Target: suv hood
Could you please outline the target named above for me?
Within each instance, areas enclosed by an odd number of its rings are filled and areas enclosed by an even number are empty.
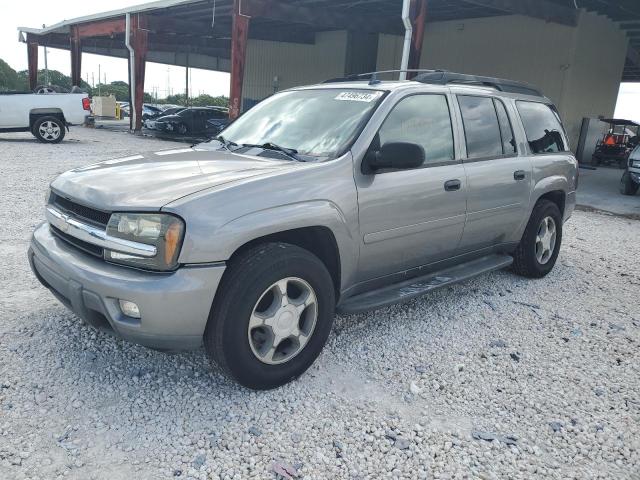
[[[164,151],[112,160],[71,170],[62,174],[52,182],[51,188],[60,195],[88,206],[107,211],[119,210],[156,210],[177,199],[206,189],[236,182],[252,177],[300,167],[300,163],[270,159],[264,159],[236,154],[226,151],[208,151],[186,148],[175,150]]]

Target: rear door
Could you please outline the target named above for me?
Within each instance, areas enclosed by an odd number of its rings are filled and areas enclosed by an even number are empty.
[[[519,152],[513,126],[513,112],[508,109],[513,107],[497,97],[458,94],[457,99],[463,124],[466,147],[466,158],[464,162],[468,185],[467,221],[460,246],[461,253],[466,253],[492,246],[510,242],[526,215],[531,191],[532,171],[530,159],[525,152]]]
[[[392,142],[409,142],[423,146],[425,153],[425,162],[421,167],[407,170],[390,170],[367,174],[356,170],[356,182],[358,193],[359,219],[362,242],[359,267],[359,282],[407,270],[453,256],[457,249],[464,225],[466,209],[466,184],[463,167],[455,152],[450,106],[450,99],[446,94],[429,94],[411,94],[398,100],[380,127],[370,148],[377,149],[384,144]]]

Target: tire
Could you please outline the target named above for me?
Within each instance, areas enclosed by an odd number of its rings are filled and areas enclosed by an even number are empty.
[[[177,133],[178,133],[182,135],[186,135],[189,131],[188,127],[185,124],[179,123],[176,129]]]
[[[65,123],[60,119],[53,116],[39,117],[34,124],[32,132],[39,142],[52,144],[59,143],[65,138]]]
[[[530,278],[541,278],[547,275],[555,265],[562,241],[562,218],[560,210],[556,204],[547,200],[540,200],[535,205],[522,238],[513,255],[514,259],[513,270],[519,275]],[[544,231],[542,224],[544,220],[550,226],[548,219],[552,219],[555,229],[555,240],[552,244],[538,241],[538,234]],[[540,251],[548,249],[549,254],[539,257]]]
[[[254,247],[230,261],[213,303],[204,336],[205,349],[210,360],[218,366],[226,376],[251,389],[264,390],[278,387],[298,377],[310,367],[322,350],[332,327],[335,307],[335,294],[332,279],[324,264],[313,254],[296,246],[284,243],[269,243]],[[279,343],[275,341],[277,328],[290,328],[289,319],[301,333],[305,329],[306,340],[295,340],[295,332]],[[292,303],[284,307],[283,296],[288,299],[308,290],[314,297],[300,294],[299,299],[304,299],[304,307],[302,301],[294,298],[299,305],[294,307]],[[298,318],[292,320],[287,308],[305,308]],[[277,297],[282,281],[286,284],[286,295]],[[275,319],[276,328],[272,329],[265,324],[271,319]],[[265,323],[256,327],[254,322],[256,318]]]
[[[638,191],[640,185],[633,182],[628,172],[625,171],[621,179],[620,186],[620,191],[623,195],[627,195],[631,196],[635,195]]]

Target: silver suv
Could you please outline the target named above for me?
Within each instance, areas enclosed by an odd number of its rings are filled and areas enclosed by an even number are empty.
[[[237,382],[254,389],[274,388],[299,376],[315,361],[328,337],[335,312],[355,313],[403,301],[482,273],[511,266],[516,273],[533,278],[544,277],[553,268],[560,248],[563,224],[574,211],[577,167],[555,106],[531,86],[510,81],[440,72],[427,72],[404,82],[381,82],[376,75],[346,79],[281,92],[256,105],[212,141],[193,147],[103,162],[66,172],[52,182],[46,205],[46,221],[35,230],[28,256],[36,276],[53,294],[89,324],[151,348],[171,350],[205,346],[208,357]]]

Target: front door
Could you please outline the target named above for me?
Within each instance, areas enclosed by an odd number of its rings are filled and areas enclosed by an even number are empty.
[[[359,281],[365,281],[403,271],[453,256],[457,250],[465,222],[466,206],[466,180],[463,165],[456,159],[449,102],[446,95],[434,94],[418,94],[404,97],[397,103],[380,128],[371,147],[375,149],[389,142],[409,142],[423,146],[425,153],[425,161],[422,167],[408,170],[395,170],[379,171],[369,174],[355,173],[358,193],[361,250],[359,268]]]

